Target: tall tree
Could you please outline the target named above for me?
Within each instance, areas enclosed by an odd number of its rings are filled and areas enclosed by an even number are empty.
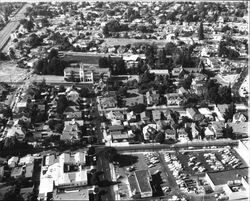
[[[201,22],[200,25],[198,32],[199,41],[200,40],[204,40],[204,33],[203,22]]]
[[[220,102],[223,104],[227,104],[231,103],[232,99],[231,92],[231,87],[229,86],[230,87],[224,86],[220,87],[219,86],[218,93],[220,97]]]
[[[236,112],[236,107],[234,103],[231,103],[228,108],[229,109],[226,109],[224,116],[225,121],[227,122],[228,120],[232,120],[233,116]]]

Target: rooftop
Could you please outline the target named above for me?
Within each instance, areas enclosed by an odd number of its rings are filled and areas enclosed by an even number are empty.
[[[139,186],[140,192],[147,192],[152,191],[152,190],[149,180],[149,175],[150,177],[148,170],[137,170],[139,171],[135,171],[135,175]]]
[[[240,179],[239,175],[243,177],[248,176],[248,168],[243,168],[245,169],[238,169],[226,171],[210,173],[207,173],[214,185],[220,185],[227,184],[228,181],[240,180],[241,178]]]
[[[58,193],[54,192],[53,200],[89,200],[89,192],[87,188],[81,188],[73,189],[67,188],[69,189],[65,189],[64,192],[62,192]]]

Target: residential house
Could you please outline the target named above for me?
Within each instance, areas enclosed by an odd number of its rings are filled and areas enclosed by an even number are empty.
[[[152,119],[156,122],[159,120],[161,120],[161,110],[152,110]]]
[[[186,111],[187,116],[195,121],[200,121],[205,117],[195,108],[187,108]]]
[[[189,93],[185,88],[181,87],[178,89],[178,94],[180,94],[182,96]]]
[[[115,97],[100,97],[99,100],[99,102],[101,109],[113,108],[117,106],[117,101]]]
[[[126,98],[122,99],[125,101],[125,106],[127,107],[134,106],[139,104],[143,104],[145,103],[144,98],[144,96],[142,95],[141,95],[134,97]]]
[[[54,134],[49,127],[49,125],[44,125],[44,124],[36,128],[36,131],[33,133],[33,137],[36,139],[42,139],[47,138]]]
[[[214,108],[214,112],[215,112],[219,121],[223,122],[225,121],[224,116],[225,113],[229,106],[228,104],[217,104]]]
[[[68,100],[73,102],[77,102],[77,101],[79,98],[79,94],[76,90],[72,90],[67,93],[67,98]]]
[[[11,172],[11,177],[15,178],[13,179],[21,178],[23,175],[23,170],[24,172],[23,168],[24,169],[21,165],[20,167],[14,167]]]
[[[203,95],[205,95],[207,90],[206,84],[205,86],[207,80],[207,76],[206,76],[202,74],[198,74],[198,72],[193,79],[191,85],[191,89],[193,92],[194,93],[200,96]]]
[[[19,158],[14,156],[12,157],[8,160],[8,166],[12,168],[16,166],[19,160]]]
[[[183,71],[183,67],[181,66],[179,67],[177,67],[173,68],[172,72],[172,76],[177,77],[179,77],[180,73]]]
[[[81,134],[81,130],[79,129],[78,125],[74,124],[76,125],[66,125],[63,130],[61,138],[61,140],[79,140],[79,135]]]
[[[126,114],[126,118],[128,121],[132,120],[136,120],[136,115],[132,110],[131,112],[127,112]]]
[[[198,138],[199,138],[200,130],[199,126],[197,124],[193,123],[192,122],[190,126],[193,138],[193,139]]]
[[[149,73],[152,73],[156,75],[157,76],[161,76],[159,75],[164,76],[165,76],[169,75],[169,71],[166,69],[151,69],[150,68]]]
[[[188,141],[188,139],[189,141],[188,134],[185,130],[184,128],[181,128],[177,130],[178,137],[178,141],[179,140],[182,142]]]
[[[140,55],[136,55],[135,54],[128,56],[124,56],[123,59],[127,68],[129,69],[132,68],[138,68],[138,60],[140,57]]]
[[[155,91],[148,91],[146,94],[146,101],[148,106],[157,105],[159,103],[159,99],[160,95]]]
[[[205,133],[205,137],[208,139],[212,139],[216,138],[216,131],[211,123],[206,127],[206,128],[204,132]]]
[[[120,120],[124,120],[124,114],[122,112],[118,111],[111,111],[105,114],[106,118],[111,120],[114,119]]]
[[[77,120],[73,118],[74,119],[72,119],[68,121],[64,121],[64,125],[66,126],[67,125],[75,125],[75,124],[79,126],[80,127],[84,125],[84,121],[80,119],[78,120]]]
[[[166,129],[165,132],[165,139],[174,139],[175,141],[176,137],[176,131],[172,129]]]
[[[150,116],[149,111],[145,111],[141,113],[140,112],[140,117],[141,121],[145,122],[146,123],[150,121]]]
[[[212,122],[212,126],[215,131],[216,137],[217,138],[221,138],[223,135],[223,129],[225,126],[226,125],[222,122],[218,121],[212,121],[211,124]]]
[[[228,126],[232,127],[233,131],[233,132],[236,136],[237,137],[248,137],[249,135],[248,129],[250,128],[250,122],[240,122],[238,123],[228,123]]]
[[[149,124],[145,126],[142,131],[143,131],[144,140],[149,140],[151,135],[155,135],[157,132],[157,125],[155,124]]]
[[[26,132],[23,127],[19,126],[21,125],[18,125],[14,126],[7,131],[7,133],[6,137],[14,137],[14,136],[18,139],[16,140],[22,141],[24,140],[26,133]]]
[[[235,123],[246,122],[247,121],[247,117],[241,112],[237,112],[237,113],[233,115],[233,121],[231,122]]]
[[[128,141],[130,138],[128,134],[126,133],[122,133],[119,131],[116,132],[112,132],[111,135],[111,137],[112,143],[116,143],[120,144],[120,143],[124,144],[124,142],[126,142],[128,146]]]
[[[111,136],[113,132],[121,132],[121,134],[124,129],[124,126],[122,125],[112,125],[108,127],[108,131]]]
[[[163,95],[166,97],[167,101],[167,105],[178,105],[178,106],[182,104],[184,101],[184,100],[183,96],[178,93],[170,93]]]
[[[33,176],[34,168],[34,164],[32,163],[33,164],[28,163],[30,164],[26,164],[24,167],[24,178],[27,179],[31,179]]]
[[[24,101],[20,102],[19,101],[16,105],[16,111],[17,113],[24,112],[26,110],[27,106],[27,101],[22,102]]]
[[[34,162],[34,156],[33,156],[29,154],[30,155],[23,156],[25,157],[20,158],[18,165],[24,165],[33,164]]]
[[[214,118],[211,111],[207,108],[199,108],[198,110],[200,113],[201,114],[205,116],[207,118],[212,121],[214,120]]]

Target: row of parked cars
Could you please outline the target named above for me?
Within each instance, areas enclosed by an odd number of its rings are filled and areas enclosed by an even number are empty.
[[[225,169],[225,168],[221,161],[219,161],[215,154],[216,153],[204,153],[204,158],[206,159],[206,163],[208,163],[208,164],[213,171],[221,171]]]
[[[205,170],[207,169],[203,166],[201,162],[197,161],[197,157],[190,155],[189,154],[188,162],[188,166],[189,166],[191,167],[193,171],[198,171],[200,173],[207,171]]]
[[[221,162],[226,165],[227,164],[231,166],[233,167],[231,168],[235,168],[234,169],[240,166],[241,164],[242,166],[242,161],[236,157],[236,156],[231,153],[230,149],[226,149],[224,150],[220,150],[219,153],[220,153],[222,158]]]
[[[168,166],[170,170],[171,171],[173,172],[173,176],[175,177],[177,185],[179,186],[180,190],[183,190],[189,192],[196,192],[197,190],[197,186],[196,181],[190,178],[190,175],[183,172],[183,166],[176,156],[170,153],[164,153],[164,158],[167,163],[169,163]]]
[[[155,153],[151,152],[149,153],[145,153],[144,156],[145,159],[149,168],[154,167],[156,167],[154,166],[158,163],[160,163],[159,157],[158,153]]]

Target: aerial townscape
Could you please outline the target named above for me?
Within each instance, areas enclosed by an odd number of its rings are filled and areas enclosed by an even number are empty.
[[[215,2],[201,1],[90,1],[66,2],[62,1],[28,2],[10,2],[0,2],[0,200],[7,201],[113,201],[117,200],[156,201],[209,201],[236,200],[247,201],[249,197],[249,125],[248,113],[249,83],[248,62],[249,14],[247,1],[219,1]]]

